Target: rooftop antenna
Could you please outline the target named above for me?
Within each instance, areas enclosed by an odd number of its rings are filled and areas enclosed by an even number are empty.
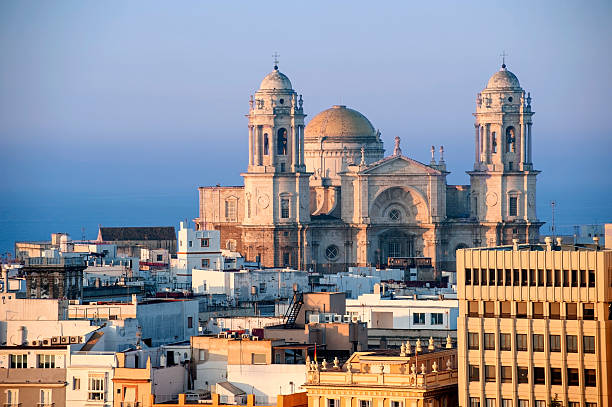
[[[507,56],[509,55],[505,53],[505,49],[500,55],[502,58],[502,63],[501,67],[504,68],[506,68],[505,59],[506,55]]]
[[[82,241],[85,241],[86,240],[85,229],[84,225],[81,229],[82,234],[81,238],[82,236]]]
[[[555,231],[555,207],[556,203],[553,199],[551,202],[552,218],[551,233],[554,239],[555,236],[556,238]]]
[[[278,66],[279,60],[278,58],[281,56],[277,53],[279,52],[273,52],[275,53],[271,56],[274,58],[274,69],[277,70],[278,70]]]

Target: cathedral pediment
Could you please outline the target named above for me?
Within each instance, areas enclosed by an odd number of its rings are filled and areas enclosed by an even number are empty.
[[[370,165],[365,169],[360,172],[361,174],[374,175],[442,175],[442,172],[436,169],[404,156],[391,156],[383,159]]]

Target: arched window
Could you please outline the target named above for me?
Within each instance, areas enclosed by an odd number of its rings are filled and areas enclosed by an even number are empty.
[[[492,151],[493,153],[497,153],[497,141],[496,132],[492,132]]]
[[[267,133],[265,133],[263,137],[264,137],[263,148],[264,151],[263,152],[264,155],[268,155],[269,153],[269,138]]]
[[[287,130],[283,128],[280,128],[277,133],[277,154],[280,155],[286,155],[287,153]]]
[[[515,152],[515,144],[516,140],[515,133],[515,129],[512,125],[506,129],[506,138],[508,147],[507,150],[509,152]]]

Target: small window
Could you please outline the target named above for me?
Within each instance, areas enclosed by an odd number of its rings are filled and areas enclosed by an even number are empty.
[[[494,317],[494,302],[492,301],[485,301],[484,304],[484,316],[487,317]]]
[[[484,349],[487,350],[495,350],[495,334],[491,333],[485,333],[484,336]]]
[[[592,303],[584,303],[583,306],[583,319],[586,320],[594,320],[595,318],[594,312],[595,312],[594,304]]]
[[[39,403],[40,407],[42,407],[53,406],[54,404],[52,400],[52,390],[50,389],[41,389],[40,392],[40,396]]]
[[[425,324],[425,313],[413,313],[413,324],[417,325],[421,325]]]
[[[550,372],[550,379],[551,385],[562,385],[562,369],[560,368],[555,368],[551,367]]]
[[[544,352],[544,335],[542,334],[533,334],[533,351],[536,352]]]
[[[98,401],[101,400],[105,400],[104,394],[105,392],[105,380],[104,376],[89,376],[88,395],[88,400],[92,401],[94,400]]]
[[[210,266],[210,260],[208,259],[201,259],[201,264],[202,268],[209,268]]]
[[[576,320],[577,318],[577,304],[575,303],[567,303],[566,306],[566,319],[571,320]]]
[[[584,369],[584,382],[586,387],[596,387],[596,370],[594,369]]]
[[[42,354],[38,355],[38,368],[54,368],[56,367],[55,362],[55,355],[45,355]]]
[[[359,400],[359,407],[371,407],[371,401],[369,400]]]
[[[568,386],[579,386],[579,369],[575,368],[568,368],[567,371]]]
[[[162,262],[163,260],[163,255],[159,254],[157,255],[156,256],[157,262]]]
[[[227,222],[236,222],[237,220],[237,201],[234,199],[230,199],[225,201],[225,217]]]
[[[533,309],[533,318],[540,319],[544,317],[544,304],[541,302],[535,302],[534,301],[532,311]]]
[[[518,407],[529,407],[529,400],[523,399],[519,399]]]
[[[526,351],[527,349],[527,335],[525,334],[516,334],[516,345],[517,351]]]
[[[285,219],[289,218],[289,200],[285,198],[284,198],[282,199],[281,200],[281,218]]]
[[[392,400],[390,404],[391,407],[403,407],[404,405],[405,404],[401,401],[398,401]]]
[[[468,349],[473,350],[478,350],[479,348],[479,334],[477,333],[469,332],[468,335]]]
[[[578,353],[577,336],[575,335],[567,335],[566,338],[566,342],[567,352],[570,353]]]
[[[259,289],[260,293],[265,293],[266,291],[266,284],[265,282],[261,282],[259,285]]]
[[[470,399],[469,403],[470,403],[469,407],[480,407],[480,398],[476,397],[470,397]]]
[[[528,383],[528,368],[526,367],[519,367],[521,366],[517,367],[517,375],[518,383]]]
[[[469,381],[473,382],[477,382],[480,381],[479,372],[479,366],[473,365],[469,365]]]
[[[545,384],[545,368],[543,367],[534,367],[533,370],[533,380],[534,384]]]
[[[200,241],[201,247],[209,247],[209,238],[204,238],[200,239]]]
[[[10,362],[9,367],[15,369],[15,368],[19,369],[20,368],[27,368],[27,355],[25,354],[11,354],[10,357]]]
[[[192,241],[188,241],[188,247],[192,247]]]
[[[469,301],[468,304],[468,316],[473,317],[478,317],[478,302],[476,301]]]
[[[527,316],[527,303],[525,302],[517,302],[517,310],[516,317],[519,318],[526,318]]]
[[[282,98],[279,99],[279,104],[282,104],[280,105],[284,104],[284,99]],[[333,407],[340,407],[338,406],[330,406]]]
[[[557,302],[551,302],[550,305],[550,316],[549,314],[550,319],[560,319],[560,306],[561,304]]]
[[[516,197],[510,197],[509,200],[509,216],[518,216],[518,204],[517,202],[518,198]]]
[[[443,314],[441,313],[432,313],[431,316],[431,325],[442,325],[443,323]]]
[[[81,378],[73,377],[72,386],[73,390],[80,390],[81,386],[80,379]]]
[[[485,368],[485,381],[488,382],[496,382],[495,365],[486,365]]]
[[[193,316],[192,318],[191,316],[187,318],[187,324],[189,329],[193,328]]]
[[[340,400],[334,399],[327,399],[327,407],[340,407]]]
[[[593,336],[584,336],[583,339],[584,353],[595,353],[595,337]]]
[[[10,389],[6,390],[6,403],[3,405],[7,407],[14,406],[20,406],[19,399],[19,390],[17,389]]]
[[[513,400],[511,399],[502,399],[502,407],[513,407],[512,405]],[[545,407],[547,406],[542,406]]]
[[[511,302],[509,301],[504,301],[502,302],[501,303],[501,317],[507,318],[511,316]]]
[[[502,366],[501,369],[501,382],[504,383],[508,383],[512,382],[512,367],[510,366]]]
[[[560,335],[550,335],[550,351],[553,352],[560,352],[561,350],[561,346]]]
[[[339,251],[338,247],[334,245],[331,245],[327,247],[325,253],[326,258],[330,260],[334,260],[338,257]]]
[[[266,358],[266,354],[262,353],[252,353],[252,364],[265,364],[267,363]]]
[[[511,334],[507,333],[500,333],[500,350],[505,351],[511,351]]]
[[[497,399],[491,398],[486,398],[485,401],[485,406],[488,407],[496,407],[495,404],[495,400]],[[493,379],[492,381],[494,381]]]
[[[400,220],[401,216],[400,211],[396,209],[392,209],[389,213],[389,215],[388,216],[391,221],[395,221],[396,222]]]

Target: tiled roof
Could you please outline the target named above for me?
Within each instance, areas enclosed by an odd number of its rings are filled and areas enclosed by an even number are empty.
[[[175,227],[166,227],[100,227],[99,234],[100,241],[119,241],[142,240],[176,240]]]

